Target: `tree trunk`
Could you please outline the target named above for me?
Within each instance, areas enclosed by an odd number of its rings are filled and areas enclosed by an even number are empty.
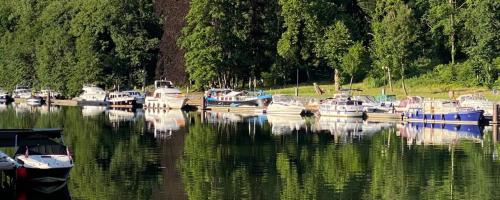
[[[408,94],[405,83],[405,76],[404,67],[401,63],[401,72],[402,82],[402,86],[405,96],[409,95]]]
[[[352,88],[353,79],[353,75],[351,75],[350,79],[349,90],[353,89]]]
[[[391,73],[390,68],[386,68],[389,70],[387,70],[388,76],[389,87],[391,91],[392,92],[393,92],[392,81]]]
[[[340,74],[338,69],[336,68],[335,67],[334,74],[334,87],[335,91],[339,91],[340,89]]]

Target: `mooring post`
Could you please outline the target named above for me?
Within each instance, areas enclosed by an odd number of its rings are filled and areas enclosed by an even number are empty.
[[[51,100],[51,93],[52,92],[48,91],[47,100],[47,104],[49,108],[49,112],[50,112]]]

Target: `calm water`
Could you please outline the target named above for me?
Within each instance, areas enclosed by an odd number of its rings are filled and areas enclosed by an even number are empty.
[[[179,111],[158,112],[138,110],[134,112],[107,110],[97,107],[71,107],[53,108],[49,111],[46,107],[34,108],[23,106],[0,107],[0,128],[63,127],[65,133],[64,140],[73,151],[75,162],[67,187],[51,195],[27,191],[21,195],[43,199],[60,199],[69,195],[73,199],[297,199],[492,199],[500,197],[500,162],[498,158],[500,147],[496,145],[490,127],[459,126],[433,127],[415,124],[405,126],[388,123],[370,123],[357,120],[344,120],[333,118],[308,118],[241,115],[228,113],[209,113],[203,118],[196,112],[187,113]]]

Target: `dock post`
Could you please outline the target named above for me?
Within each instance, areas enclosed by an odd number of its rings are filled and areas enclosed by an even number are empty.
[[[49,112],[50,112],[51,102],[51,93],[52,92],[48,91],[47,100],[47,104],[49,108]]]

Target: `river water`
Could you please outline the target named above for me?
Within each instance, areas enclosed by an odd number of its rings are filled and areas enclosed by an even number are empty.
[[[72,150],[75,161],[67,186],[51,194],[43,194],[28,190],[20,196],[38,199],[199,199],[453,199],[494,199],[500,197],[500,162],[498,155],[500,149],[493,135],[492,127],[462,126],[435,126],[420,124],[373,123],[364,121],[323,117],[309,118],[209,112],[203,117],[197,112],[137,110],[133,112],[121,110],[111,110],[99,107],[32,107],[20,105],[12,105],[8,107],[0,106],[0,128],[44,128],[55,127],[64,129],[64,141]],[[19,200],[20,192],[4,189],[5,193]],[[2,149],[6,152],[13,152],[8,149]]]

